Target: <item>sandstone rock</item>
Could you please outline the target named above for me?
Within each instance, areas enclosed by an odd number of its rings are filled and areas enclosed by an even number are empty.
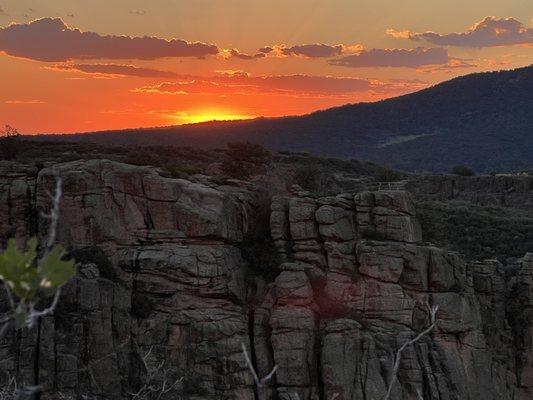
[[[58,310],[40,321],[38,329],[7,333],[0,343],[0,385],[11,375],[24,385],[43,385],[42,400],[56,399],[60,393],[75,398],[126,399],[149,380],[149,370],[161,366],[170,379],[184,378],[182,384],[167,398],[253,400],[253,382],[240,349],[245,344],[261,377],[278,364],[278,372],[264,392],[267,399],[382,399],[387,389],[393,352],[429,325],[426,303],[439,306],[435,331],[404,351],[392,399],[399,400],[422,398],[435,400],[482,399],[524,400],[533,397],[533,257],[530,253],[512,269],[492,260],[466,264],[458,254],[423,245],[411,198],[403,191],[364,192],[313,199],[299,189],[292,198],[275,197],[267,208],[265,193],[252,185],[235,182],[222,186],[161,177],[154,168],[131,166],[104,160],[61,163],[37,173],[32,167],[0,163],[1,239],[17,234],[21,240],[34,233],[45,233],[48,220],[35,217],[50,206],[46,192],[51,190],[57,173],[65,182],[58,241],[73,249],[101,249],[78,265],[78,274],[63,290]],[[271,281],[250,273],[238,247],[244,236],[267,223],[282,258],[279,275]],[[0,296],[0,313],[7,309],[3,292]],[[262,216],[270,211],[270,222]]]

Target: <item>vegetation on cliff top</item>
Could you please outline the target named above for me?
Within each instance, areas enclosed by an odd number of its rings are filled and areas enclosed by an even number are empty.
[[[417,214],[422,226],[424,240],[461,253],[471,260],[481,260],[489,258],[494,258],[504,261],[508,259],[521,257],[533,248],[533,217],[527,215],[525,211],[515,209],[499,207],[481,206],[466,202],[455,202],[417,202]]]

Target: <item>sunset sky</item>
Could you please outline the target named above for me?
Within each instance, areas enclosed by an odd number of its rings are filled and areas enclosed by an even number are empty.
[[[482,71],[516,68],[533,64],[533,0],[163,0],[0,0],[0,125],[10,124],[24,133],[55,133],[179,124],[216,119],[228,119],[301,114],[342,104],[377,100],[414,91],[459,75]]]

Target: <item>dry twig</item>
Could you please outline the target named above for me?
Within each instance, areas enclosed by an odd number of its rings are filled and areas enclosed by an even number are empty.
[[[414,338],[404,343],[397,351],[395,356],[393,360],[393,364],[387,392],[383,400],[389,400],[391,395],[393,386],[397,378],[397,375],[401,359],[401,354],[408,346],[412,345],[420,340],[424,336],[428,334],[435,328],[436,324],[436,314],[438,310],[438,306],[430,306],[429,304],[427,305],[428,309],[430,318],[430,325],[426,329],[421,332]]]
[[[259,400],[264,400],[264,388],[268,382],[272,379],[278,367],[275,365],[268,375],[260,379],[252,363],[245,346],[244,343],[241,344],[242,348],[243,354],[245,358],[247,366],[251,373],[253,378]]]

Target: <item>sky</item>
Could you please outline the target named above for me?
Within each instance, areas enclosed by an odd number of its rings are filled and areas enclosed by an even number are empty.
[[[475,72],[517,68],[533,64],[533,0],[156,0],[155,0],[0,0],[0,125],[9,124],[23,133],[61,133],[171,125],[206,121],[305,114],[314,111],[344,104],[379,100],[416,91],[455,77]]]

